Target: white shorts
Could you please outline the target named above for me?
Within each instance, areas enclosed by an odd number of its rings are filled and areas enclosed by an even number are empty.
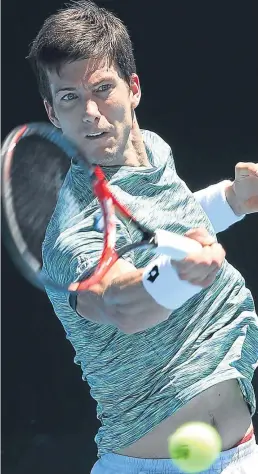
[[[91,474],[183,474],[181,470],[176,467],[170,459],[142,459],[123,456],[115,454],[105,454],[96,462],[92,469]],[[254,436],[251,440],[227,451],[222,451],[219,457],[209,470],[202,471],[202,474],[258,474],[258,447]]]

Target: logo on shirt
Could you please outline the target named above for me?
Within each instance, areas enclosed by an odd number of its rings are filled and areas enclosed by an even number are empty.
[[[80,275],[86,271],[89,268],[90,264],[90,259],[88,259],[86,255],[79,255],[77,259],[78,261],[77,270],[76,268],[76,273]]]

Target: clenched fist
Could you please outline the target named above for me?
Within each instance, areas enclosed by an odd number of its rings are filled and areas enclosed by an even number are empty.
[[[199,228],[197,229],[192,229],[185,234],[189,238],[191,238],[199,242],[203,247],[202,251],[190,255],[182,261],[172,261],[173,265],[176,269],[180,279],[185,280],[192,284],[205,288],[211,285],[215,279],[217,274],[223,263],[225,256],[225,252],[222,246],[203,228]]]

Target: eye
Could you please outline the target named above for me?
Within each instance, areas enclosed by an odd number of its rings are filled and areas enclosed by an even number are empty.
[[[112,86],[112,84],[104,84],[102,85],[96,89],[96,92],[105,92],[109,90]]]
[[[65,95],[60,99],[63,101],[71,101],[77,98],[78,97],[75,93],[71,93],[71,92]]]

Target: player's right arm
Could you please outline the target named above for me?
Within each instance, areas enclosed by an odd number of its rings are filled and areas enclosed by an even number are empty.
[[[166,320],[171,315],[172,310],[159,305],[145,289],[142,282],[142,276],[145,269],[137,269],[129,262],[119,259],[106,275],[100,283],[91,287],[89,291],[81,293],[77,296],[76,307],[76,311],[83,317],[92,321],[105,324],[112,324],[125,333],[132,334],[152,327]],[[185,280],[193,284],[204,288],[212,284],[224,260],[225,253],[222,247],[210,237],[205,229],[195,229],[187,233],[188,237],[194,238],[203,245],[203,251],[197,254],[193,254],[181,262],[173,262],[173,266],[176,267],[180,279]],[[175,289],[171,287],[171,293]]]
[[[121,258],[112,267],[99,284],[92,286],[90,290],[78,294],[76,301],[76,310],[78,314],[87,319],[102,324],[109,324],[113,325],[123,332],[129,334],[141,331],[156,325],[168,319],[172,311],[159,305],[143,287],[142,280],[143,269],[137,269],[129,262]]]

